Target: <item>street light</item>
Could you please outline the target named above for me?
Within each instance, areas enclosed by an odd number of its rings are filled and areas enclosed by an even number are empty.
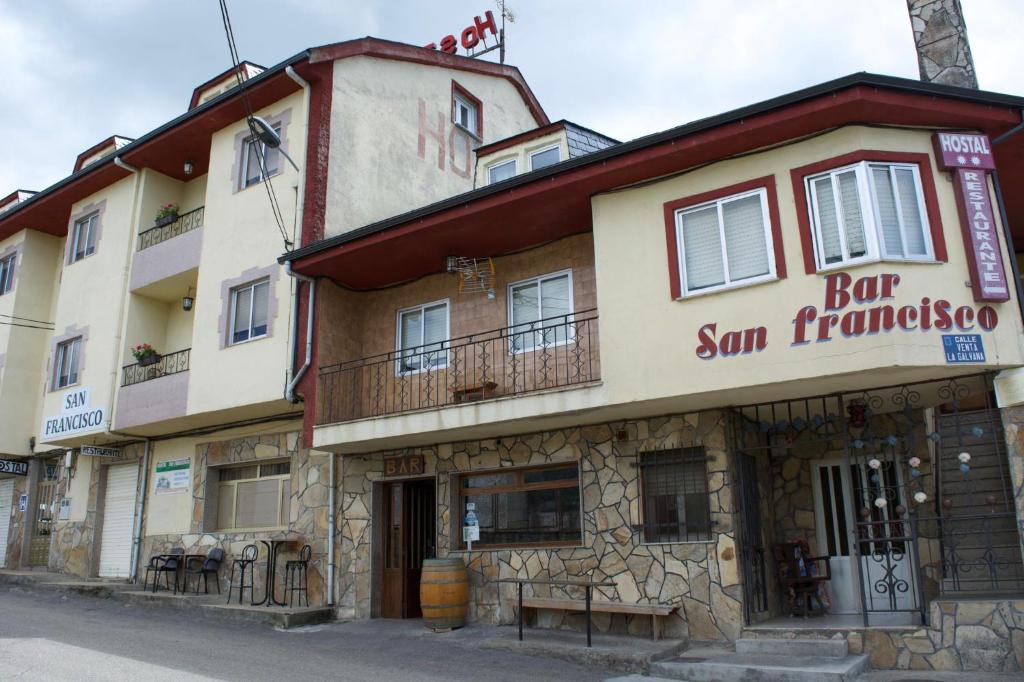
[[[267,147],[276,149],[289,161],[296,171],[300,171],[297,165],[291,158],[281,147],[282,141],[280,136],[266,120],[256,116],[252,116],[250,120],[256,135]]]

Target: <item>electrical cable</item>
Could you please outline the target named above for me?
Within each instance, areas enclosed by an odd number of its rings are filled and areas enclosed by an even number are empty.
[[[37,329],[50,331],[54,331],[54,327],[39,326],[15,322],[9,322],[0,320],[0,325],[4,325],[14,327],[18,327],[32,329]]]
[[[0,317],[25,322],[29,322],[44,325],[53,325],[53,322],[49,321],[44,321],[28,318],[4,314],[0,314]]]

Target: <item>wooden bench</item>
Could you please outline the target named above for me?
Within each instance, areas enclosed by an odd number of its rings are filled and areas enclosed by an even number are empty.
[[[661,636],[660,625],[658,618],[668,616],[678,609],[680,605],[662,604],[627,604],[614,602],[596,601],[591,601],[591,612],[616,613],[631,615],[650,615],[652,619],[652,635],[654,640],[659,640]],[[522,601],[523,608],[527,608],[581,612],[585,612],[586,608],[585,602],[580,600],[530,597],[524,597]]]

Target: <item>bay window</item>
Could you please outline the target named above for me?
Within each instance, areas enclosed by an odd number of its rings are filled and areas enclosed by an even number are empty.
[[[761,188],[717,199],[676,211],[676,239],[683,296],[768,280],[776,277],[773,242],[766,191]]]
[[[874,163],[866,161],[805,178],[817,267],[824,269],[880,260],[933,260],[934,256],[918,164],[909,163]]]

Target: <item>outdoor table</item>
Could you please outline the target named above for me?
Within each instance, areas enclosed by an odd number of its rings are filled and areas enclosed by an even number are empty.
[[[585,593],[587,637],[587,647],[590,648],[592,644],[591,625],[591,606],[592,588],[597,587],[615,587],[616,583],[609,581],[600,582],[588,581],[556,580],[535,579],[523,579],[511,578],[495,580],[496,583],[515,583],[518,587],[518,640],[523,641],[523,584],[540,584],[552,586],[570,586],[585,587]]]
[[[264,599],[253,605],[286,606],[285,602],[277,601],[274,595],[276,572],[277,557],[282,546],[298,543],[302,539],[298,536],[281,536],[257,540],[267,548],[267,557],[265,595]]]

